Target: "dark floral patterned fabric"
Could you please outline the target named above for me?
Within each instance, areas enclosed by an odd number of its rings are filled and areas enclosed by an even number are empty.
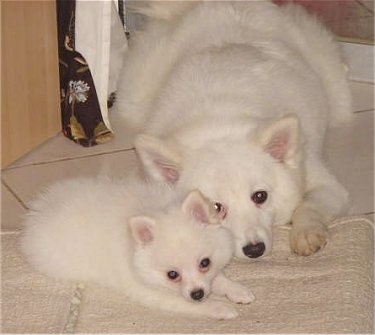
[[[56,4],[57,12],[58,38],[59,64],[60,86],[61,106],[62,128],[64,135],[76,142],[87,147],[106,142],[112,138],[113,134],[107,127],[103,121],[99,103],[90,69],[85,59],[80,53],[75,50],[75,0],[57,0]]]

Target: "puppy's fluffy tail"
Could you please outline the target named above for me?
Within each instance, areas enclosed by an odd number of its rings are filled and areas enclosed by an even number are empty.
[[[167,1],[150,0],[146,1],[138,0],[132,0],[126,2],[127,9],[132,12],[139,13],[151,18],[163,20],[172,20],[180,16],[187,11],[187,10],[198,2],[198,0],[183,1],[165,0]]]

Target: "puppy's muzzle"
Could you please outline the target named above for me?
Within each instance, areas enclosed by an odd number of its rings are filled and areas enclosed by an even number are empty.
[[[255,243],[250,243],[242,248],[243,252],[247,257],[252,258],[257,258],[263,255],[265,251],[265,246],[264,242],[259,242]]]

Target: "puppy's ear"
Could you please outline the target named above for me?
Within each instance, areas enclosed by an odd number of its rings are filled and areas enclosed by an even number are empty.
[[[132,235],[134,239],[138,244],[145,245],[153,241],[154,237],[154,231],[155,221],[152,219],[148,217],[144,216],[137,216],[129,219],[129,224]]]
[[[176,183],[180,177],[181,165],[181,157],[177,150],[171,147],[166,143],[159,139],[145,134],[141,134],[136,137],[135,142],[135,148],[145,173],[155,181],[165,181],[171,183]]]
[[[192,190],[187,196],[184,201],[182,205],[182,211],[186,214],[191,216],[192,218],[200,223],[207,224],[215,224],[219,222],[219,216],[215,210],[213,205],[201,192],[197,190]]]
[[[260,144],[264,151],[271,155],[274,158],[279,161],[293,166],[298,164],[299,159],[299,151],[302,140],[301,139],[299,120],[297,116],[293,114],[289,114],[281,118],[262,128],[257,132],[255,141]]]

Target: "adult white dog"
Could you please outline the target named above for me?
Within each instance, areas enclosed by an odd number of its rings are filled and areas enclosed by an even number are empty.
[[[216,202],[217,209],[226,216],[224,224],[232,230],[236,244],[236,256],[244,258],[256,258],[267,254],[272,248],[272,226],[292,223],[290,242],[293,251],[301,255],[310,255],[324,246],[327,240],[327,222],[342,213],[348,201],[348,194],[323,163],[321,156],[324,137],[328,127],[351,117],[351,100],[344,66],[333,37],[317,20],[295,4],[279,6],[267,1],[183,2],[136,1],[130,6],[149,17],[144,29],[133,39],[125,61],[117,96],[117,110],[131,127],[137,128],[141,134],[134,141],[143,169],[150,178],[159,181],[167,181],[179,187],[198,188]]]

